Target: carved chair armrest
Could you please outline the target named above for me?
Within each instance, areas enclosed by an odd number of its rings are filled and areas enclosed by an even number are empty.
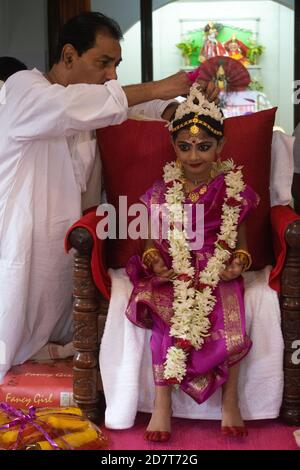
[[[73,373],[73,384],[74,400],[88,418],[98,423],[103,420],[105,405],[99,367],[99,348],[105,325],[108,306],[108,301],[103,296],[109,297],[107,285],[107,273],[102,258],[104,243],[96,238],[96,227],[99,220],[94,212],[86,215],[69,230],[66,239],[66,250],[75,249],[73,278],[74,282],[73,294],[74,298],[73,310],[74,322],[74,331],[73,342],[75,351]]]
[[[277,277],[279,276],[281,283],[280,296],[282,323],[282,330],[284,341],[284,385],[283,400],[280,414],[282,419],[289,424],[294,425],[300,425],[300,362],[299,358],[300,336],[300,218],[291,208],[279,206],[273,210],[278,214],[277,226],[277,237],[275,241],[275,250],[276,252],[281,244],[281,249],[278,255],[282,268],[278,270]]]
[[[87,256],[90,261],[91,268],[94,282],[100,293],[108,300],[110,297],[110,291],[111,283],[105,263],[105,255],[104,257],[106,241],[104,240],[100,240],[97,236],[97,226],[101,219],[102,218],[96,215],[96,209],[92,209],[70,228],[66,236],[65,243],[66,251],[70,251],[71,248],[75,248],[80,256]]]
[[[80,255],[84,255],[89,256],[91,257],[93,246],[94,245],[93,238],[89,231],[85,228],[78,227],[71,231],[69,235],[69,242],[72,248],[76,249]]]

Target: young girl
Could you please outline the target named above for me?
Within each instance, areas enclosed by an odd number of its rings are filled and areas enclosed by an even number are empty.
[[[145,435],[150,441],[167,441],[171,434],[171,388],[175,383],[201,405],[222,385],[222,434],[245,437],[247,433],[239,410],[237,386],[240,361],[248,352],[252,344],[245,332],[245,315],[243,299],[243,284],[241,274],[251,266],[251,257],[247,250],[244,220],[250,209],[257,206],[258,198],[252,189],[244,184],[241,168],[236,168],[231,159],[221,163],[218,157],[224,145],[222,112],[215,103],[208,102],[202,94],[199,85],[194,84],[191,88],[187,101],[180,105],[169,127],[178,161],[165,166],[163,180],[157,182],[142,198],[149,211],[149,227],[151,227],[151,208],[164,204],[167,210],[169,227],[166,238],[161,229],[158,239],[151,234],[142,258],[135,256],[128,262],[127,271],[134,287],[126,313],[129,319],[140,327],[152,328],[151,346],[156,395],[153,413]],[[204,208],[204,244],[192,248],[186,228],[188,218],[195,233],[202,229],[194,210],[200,203]],[[189,213],[187,207],[193,207]]]

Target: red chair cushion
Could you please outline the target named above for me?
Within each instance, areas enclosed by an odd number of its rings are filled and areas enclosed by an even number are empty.
[[[154,121],[141,121],[129,120],[121,125],[101,129],[97,133],[103,167],[104,183],[107,194],[108,202],[116,207],[118,213],[119,196],[128,196],[128,207],[132,204],[137,203],[146,190],[151,187],[154,181],[162,177],[162,168],[166,162],[174,160],[175,156],[168,131],[164,122]],[[258,193],[261,199],[259,207],[249,218],[247,223],[249,248],[253,256],[253,269],[260,269],[267,264],[272,264],[273,260],[271,237],[269,184],[270,180],[271,150],[272,135],[276,108],[245,116],[230,118],[225,120],[225,135],[227,140],[222,153],[222,159],[233,158],[236,163],[244,166],[245,181]],[[144,240],[110,240],[108,252],[108,266],[115,268],[124,267],[129,259],[133,254],[142,253],[144,246]]]

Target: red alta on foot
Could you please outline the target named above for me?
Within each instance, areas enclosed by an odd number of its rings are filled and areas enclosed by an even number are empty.
[[[221,428],[221,432],[222,436],[227,437],[247,437],[248,435],[248,431],[246,427],[244,426],[222,426]]]
[[[144,436],[146,440],[154,442],[166,442],[170,439],[171,435],[171,433],[170,432],[156,431],[146,431]]]

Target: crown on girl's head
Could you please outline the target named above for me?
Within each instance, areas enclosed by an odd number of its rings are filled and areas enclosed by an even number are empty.
[[[199,118],[200,117],[208,116],[221,124],[223,124],[224,117],[222,112],[215,102],[210,102],[204,97],[200,84],[194,83],[190,89],[190,92],[186,101],[180,104],[177,109],[174,119],[170,122],[169,129],[172,134],[188,124],[192,124],[190,132],[196,134],[196,124],[201,124],[208,128],[217,135],[222,135],[222,132],[216,130],[210,125]],[[186,116],[190,116],[193,112],[194,118],[189,120],[174,127],[174,123],[181,120]]]

